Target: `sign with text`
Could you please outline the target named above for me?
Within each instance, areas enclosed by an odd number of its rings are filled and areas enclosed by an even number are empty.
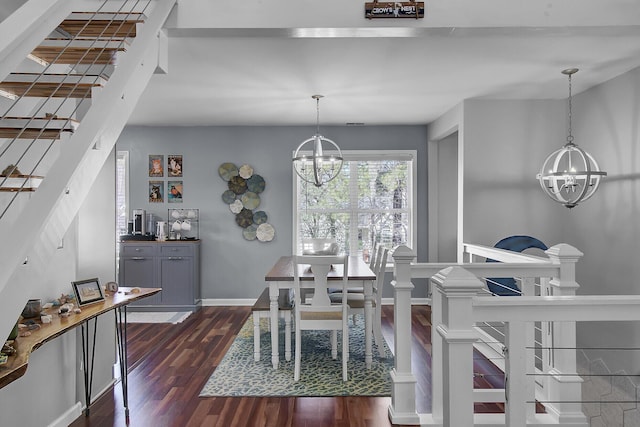
[[[424,17],[424,2],[367,2],[365,5],[365,16],[367,19],[382,18],[411,18],[416,19]]]

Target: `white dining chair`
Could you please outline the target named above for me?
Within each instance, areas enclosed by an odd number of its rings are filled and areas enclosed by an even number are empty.
[[[379,253],[373,266],[372,270],[376,276],[373,286],[373,298],[372,305],[374,309],[372,330],[375,342],[377,346],[380,357],[384,357],[384,349],[381,328],[382,304],[381,300],[385,276],[386,266],[389,250],[380,246],[378,251]],[[348,314],[353,319],[356,315],[360,314],[364,316],[364,306],[365,301],[363,292],[354,292],[350,289],[347,295]],[[334,292],[330,294],[330,299],[334,302],[342,301],[342,293],[338,292]]]
[[[343,381],[347,381],[348,339],[349,340],[347,310],[347,286],[348,256],[333,256],[299,255],[293,257],[294,288],[295,344],[294,381],[299,381],[301,368],[301,355],[302,349],[301,340],[302,330],[331,330],[331,337],[332,357],[337,359],[337,331],[342,330],[342,373]],[[332,268],[343,271],[341,282],[332,281],[332,285],[339,283],[343,296],[339,302],[332,303],[327,290],[327,276]],[[309,268],[314,280],[304,282],[304,287],[313,286],[315,292],[307,302],[300,298],[301,290],[300,278],[305,269]]]

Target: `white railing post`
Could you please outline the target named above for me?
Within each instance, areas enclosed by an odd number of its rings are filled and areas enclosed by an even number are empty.
[[[554,322],[552,344],[553,349],[549,381],[549,399],[551,403],[546,405],[548,411],[558,418],[559,423],[587,423],[586,418],[581,409],[582,393],[581,395],[582,378],[577,375],[576,358],[576,322]],[[552,263],[561,265],[559,277],[552,278],[549,283],[553,296],[574,296],[579,286],[575,279],[575,266],[577,262],[584,254],[568,244],[558,244],[545,251]]]
[[[391,371],[392,388],[391,403],[388,413],[393,424],[420,424],[420,420],[416,410],[416,380],[411,368],[411,343],[412,339],[411,322],[411,293],[414,287],[411,281],[411,263],[416,257],[415,253],[409,248],[405,246],[400,246],[393,252],[394,266],[394,280],[390,283],[394,290],[394,342],[395,354],[394,367]]]
[[[478,338],[474,330],[473,311],[473,299],[483,287],[482,282],[468,271],[460,267],[448,267],[438,273],[432,278],[432,282],[435,286],[434,293],[439,293],[441,303],[440,314],[442,318],[440,324],[431,324],[442,338],[442,349],[437,355],[434,351],[431,359],[441,358],[442,370],[443,375],[442,388],[443,427],[474,426],[473,344]]]

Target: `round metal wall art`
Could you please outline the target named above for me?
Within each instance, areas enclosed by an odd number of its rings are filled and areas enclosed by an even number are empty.
[[[221,178],[226,181],[230,181],[231,178],[238,175],[239,171],[236,165],[232,163],[224,163],[219,167],[218,172]]]
[[[267,222],[268,216],[266,212],[255,210],[261,205],[261,193],[265,190],[266,184],[263,177],[255,173],[254,168],[246,163],[239,167],[232,163],[227,162],[221,164],[218,169],[219,176],[227,183],[228,188],[222,194],[222,199],[234,215],[236,224],[242,228],[243,239],[250,241],[255,240],[262,242],[272,241],[275,236],[275,228]]]
[[[243,194],[247,189],[247,183],[245,179],[239,176],[232,176],[228,183],[228,188],[236,194]]]

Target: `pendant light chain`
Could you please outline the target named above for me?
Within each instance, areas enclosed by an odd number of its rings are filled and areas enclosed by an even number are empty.
[[[568,109],[568,132],[567,141],[569,144],[573,144],[572,127],[572,73],[568,75],[569,88]]]

